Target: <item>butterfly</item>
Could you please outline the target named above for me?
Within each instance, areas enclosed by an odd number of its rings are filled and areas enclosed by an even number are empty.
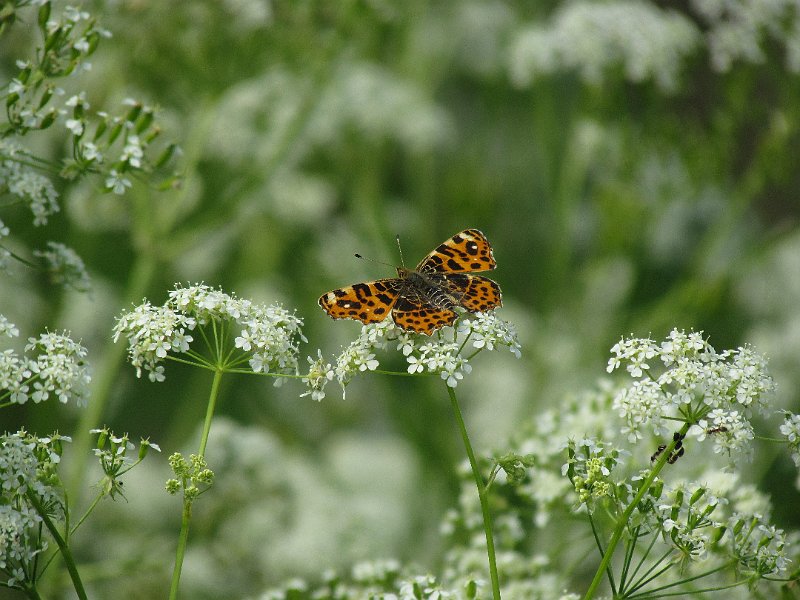
[[[501,291],[497,283],[490,279],[473,273],[495,269],[496,264],[490,243],[482,232],[476,229],[467,229],[454,235],[435,248],[412,270],[402,266],[396,268],[397,277],[359,283],[325,293],[318,300],[319,305],[334,319],[350,318],[366,324],[383,321],[390,313],[395,324],[403,330],[430,335],[441,327],[452,324],[458,316],[455,308],[463,308],[470,312],[486,312],[502,305]]]

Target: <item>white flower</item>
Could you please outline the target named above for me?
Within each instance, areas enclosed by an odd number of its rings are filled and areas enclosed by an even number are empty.
[[[148,301],[120,316],[114,328],[114,341],[125,336],[129,341],[129,360],[137,370],[138,377],[144,368],[152,381],[164,381],[164,370],[160,363],[172,353],[187,353],[194,338],[188,333],[199,326],[229,322],[241,332],[234,340],[234,347],[250,355],[249,364],[254,372],[294,373],[297,368],[298,339],[305,340],[300,329],[302,321],[279,305],[257,305],[202,284],[186,287],[177,287],[169,293],[169,298],[163,306],[153,307]]]
[[[784,421],[779,430],[782,435],[785,436],[789,443],[789,447],[792,458],[796,466],[800,468],[800,415],[785,411],[784,414]]]
[[[113,191],[116,195],[121,195],[125,193],[126,189],[132,187],[131,181],[121,175],[113,168],[110,172],[110,176],[106,178],[105,183],[106,188]]]
[[[468,358],[462,354],[468,341],[472,341],[470,356],[482,350],[493,350],[506,346],[515,356],[520,357],[520,345],[513,326],[499,318],[493,313],[477,313],[462,320],[453,332],[453,341],[448,341],[442,333],[435,336],[420,335],[404,331],[388,319],[380,322],[362,326],[360,336],[338,356],[335,374],[343,390],[356,373],[376,370],[380,364],[375,351],[387,349],[391,344],[402,353],[408,365],[406,371],[410,374],[439,374],[449,387],[455,387],[472,368]]]
[[[17,327],[7,319],[4,315],[0,314],[0,335],[5,335],[12,338],[19,336],[19,331]]]
[[[91,288],[90,279],[83,261],[75,251],[60,243],[50,241],[48,245],[49,250],[43,251],[35,250],[33,254],[44,259],[47,264],[47,270],[53,282],[60,285],[71,287],[79,291],[87,291]]]
[[[141,160],[144,154],[138,135],[131,135],[127,137],[120,160],[122,162],[127,162],[132,167],[137,168],[141,168]]]
[[[84,129],[84,124],[82,120],[70,118],[66,120],[65,125],[68,130],[72,132],[73,135],[78,136],[82,136]]]
[[[303,383],[305,383],[309,386],[309,390],[301,395],[301,397],[311,395],[312,400],[320,401],[325,397],[324,386],[335,377],[335,373],[332,365],[323,359],[322,353],[318,349],[318,359],[314,359],[307,357],[309,364],[309,371],[307,376],[302,378]]]
[[[88,366],[85,360],[88,351],[80,344],[72,340],[66,332],[62,334],[54,333],[45,333],[36,338],[29,338],[25,352],[37,352],[34,356],[28,360],[27,368],[31,373],[35,392],[30,396],[36,403],[48,399],[52,393],[62,404],[74,399],[79,406],[86,405],[91,379]]]
[[[8,139],[0,139],[0,154],[10,157],[4,160],[0,159],[0,180],[6,185],[8,193],[27,203],[34,216],[34,226],[45,225],[49,216],[59,211],[58,195],[50,180],[31,168],[12,158],[16,156],[25,154],[21,146]]]
[[[754,406],[763,413],[767,408],[769,395],[774,389],[774,383],[766,368],[766,360],[747,346],[718,353],[703,338],[701,332],[686,332],[674,329],[663,344],[657,345],[650,339],[623,339],[613,347],[607,370],[611,372],[624,364],[628,373],[637,380],[618,391],[614,399],[613,407],[625,422],[623,432],[632,441],[642,438],[642,428],[651,424],[656,435],[662,435],[666,429],[665,421],[690,412],[703,415],[699,424],[703,430],[714,430],[715,452],[747,451],[753,436],[753,428],[749,421],[751,410]],[[655,373],[657,361],[662,364],[661,373]]]

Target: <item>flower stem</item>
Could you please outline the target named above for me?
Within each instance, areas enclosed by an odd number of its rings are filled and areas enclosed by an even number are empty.
[[[34,507],[40,516],[56,542],[62,555],[74,587],[76,594],[80,600],[87,600],[87,596],[78,572],[77,567],[69,547],[50,518],[37,495],[28,487],[26,494],[28,499]]]
[[[492,596],[494,600],[501,600],[492,529],[491,515],[489,510],[486,486],[480,473],[468,435],[460,408],[453,387],[446,386],[467,454],[478,492],[483,518],[492,588]]]
[[[192,504],[193,498],[187,498],[184,490],[182,517],[181,528],[177,547],[169,598],[171,600],[177,599],[183,561],[188,541],[189,528],[192,512]],[[221,367],[216,367],[210,393],[206,415],[198,452],[199,457],[204,457],[210,431],[211,423],[219,393],[220,382],[224,372]]]
[[[583,600],[591,600],[608,568],[615,549],[629,521],[632,514],[648,491],[674,450],[677,441],[673,439],[664,450],[648,476],[643,482],[634,498],[629,504],[618,520],[600,564]],[[679,432],[682,440],[690,428],[690,423],[685,423]]]
[[[171,584],[169,598],[171,600],[177,600],[183,560],[187,546],[190,520],[192,512],[192,502],[184,497],[181,528],[176,553],[176,557]]]
[[[220,383],[223,373],[223,369],[217,368],[214,373],[214,378],[212,383],[206,415],[198,453],[200,457],[204,457],[210,431],[211,423],[215,408],[219,392]]]

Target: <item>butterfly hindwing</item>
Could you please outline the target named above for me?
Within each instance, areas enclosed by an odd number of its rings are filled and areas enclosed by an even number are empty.
[[[471,312],[484,312],[498,308],[502,305],[502,295],[499,285],[489,278],[465,273],[456,273],[443,275],[446,282],[446,286],[453,296],[459,298],[459,305]]]
[[[430,335],[436,330],[444,326],[452,324],[458,316],[453,310],[438,308],[423,304],[406,297],[399,297],[392,310],[392,317],[396,325],[404,330]]]

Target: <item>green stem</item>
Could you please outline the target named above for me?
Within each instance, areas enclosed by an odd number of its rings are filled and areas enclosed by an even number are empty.
[[[100,501],[105,495],[103,491],[98,493],[84,514],[74,526],[69,531],[69,535],[73,534],[88,517]]]
[[[662,453],[648,476],[642,484],[637,494],[627,507],[620,517],[613,532],[596,573],[583,599],[590,600],[599,586],[609,566],[615,549],[628,523],[633,512],[648,491],[670,456],[677,442],[673,440]],[[680,430],[681,438],[687,434],[690,425],[686,422]]]
[[[204,457],[210,431],[212,419],[219,393],[220,382],[224,372],[218,367],[214,373],[214,378],[212,384],[205,420],[198,453],[200,457]]]
[[[470,464],[478,492],[483,518],[492,588],[493,600],[501,600],[492,529],[492,524],[485,484],[479,470],[469,438],[460,408],[453,387],[446,386]]]
[[[181,528],[178,543],[171,584],[169,599],[176,600],[178,592],[183,562],[188,541],[189,528],[192,511],[192,499],[187,499],[184,491]],[[204,456],[208,440],[212,420],[219,393],[221,379],[224,372],[221,367],[216,367],[210,393],[206,415],[198,452],[199,457]]]
[[[176,552],[176,558],[173,573],[169,597],[170,600],[177,600],[183,560],[188,542],[189,525],[192,511],[192,502],[184,496],[181,529]]]
[[[25,494],[40,516],[56,542],[63,557],[66,566],[72,580],[75,591],[79,599],[84,600],[88,600],[73,557],[69,547],[42,505],[40,500],[33,491],[29,488]]]

